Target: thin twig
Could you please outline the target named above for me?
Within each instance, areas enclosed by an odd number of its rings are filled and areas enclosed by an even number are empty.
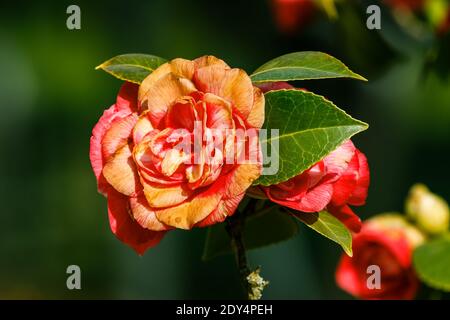
[[[250,268],[248,264],[247,256],[242,234],[242,229],[244,222],[244,217],[243,213],[238,211],[231,217],[227,219],[227,230],[232,240],[233,246],[235,252],[236,262],[239,270],[241,283],[245,292],[247,300],[251,292],[251,290],[247,278],[250,273]]]

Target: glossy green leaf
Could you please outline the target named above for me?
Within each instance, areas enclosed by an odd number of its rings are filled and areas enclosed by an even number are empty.
[[[278,206],[273,205],[262,212],[246,219],[243,231],[244,243],[247,250],[258,248],[284,241],[294,236],[298,233],[298,225],[293,218],[286,213],[280,212]],[[220,255],[231,253],[233,252],[231,240],[225,228],[226,223],[221,223],[213,226],[208,229],[202,260],[208,260]]]
[[[344,251],[347,255],[352,256],[352,237],[350,232],[347,228],[342,222],[332,215],[326,211],[322,211],[317,213],[311,213],[297,212],[290,210],[291,214],[296,218],[315,231],[340,245]]]
[[[355,134],[368,128],[367,124],[353,118],[321,96],[308,92],[297,90],[279,90],[266,93],[266,117],[264,128],[269,129],[279,129],[279,135],[260,140],[264,149],[270,150],[270,157],[279,161],[278,171],[274,174],[263,175],[253,184],[270,185],[285,181],[299,174],[313,165]],[[276,149],[271,147],[272,143],[279,145],[277,158]]]
[[[432,240],[418,247],[414,252],[414,265],[416,273],[421,280],[428,285],[439,290],[450,291],[450,235],[445,235],[447,236]]]
[[[110,59],[95,68],[97,69],[101,69],[119,79],[139,84],[153,71],[167,60],[153,55],[143,54],[123,54]]]
[[[353,72],[339,60],[327,54],[320,52],[315,52],[307,51],[305,52],[297,52],[284,55],[269,61],[257,69],[250,77],[254,83],[281,81],[318,79],[331,78],[352,78],[360,80],[366,80],[365,78]]]

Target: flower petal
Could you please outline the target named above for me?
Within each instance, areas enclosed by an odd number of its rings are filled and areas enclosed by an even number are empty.
[[[341,221],[348,228],[352,231],[356,233],[360,231],[362,223],[361,224],[361,219],[356,215],[348,205],[336,206],[329,204],[327,207],[327,209],[330,213]]]
[[[92,135],[90,139],[90,151],[89,155],[92,168],[96,177],[99,191],[105,193],[108,185],[101,173],[104,165],[104,159],[101,151],[102,147],[101,142],[106,132],[110,127],[112,122],[116,118],[117,114],[114,104],[111,107],[104,111],[103,115],[102,115],[97,123],[94,127],[92,131]]]
[[[144,99],[148,94],[149,90],[154,91],[153,88],[159,80],[166,76],[170,73],[178,77],[185,78],[191,80],[193,76],[194,72],[195,66],[194,62],[186,59],[177,58],[160,66],[144,79],[139,88],[138,95],[138,99],[141,104]]]
[[[212,129],[234,129],[234,124],[232,118],[232,113],[231,104],[227,101],[213,94],[207,93],[204,96],[203,100],[207,105],[206,111],[207,115],[206,120],[206,127]]]
[[[193,193],[189,189],[185,188],[181,185],[157,187],[148,183],[143,183],[144,189],[144,193],[148,203],[152,208],[164,208],[173,206],[178,205],[187,199]]]
[[[257,128],[261,128],[264,122],[265,110],[265,100],[264,96],[262,92],[259,88],[254,87],[254,100],[253,105],[247,119],[246,118],[246,122],[250,127]]]
[[[122,86],[117,97],[116,104],[116,109],[119,111],[126,111],[130,113],[138,112],[138,101],[137,99],[139,86],[136,84],[128,82],[125,82]]]
[[[324,184],[320,184],[313,188],[307,191],[307,193],[297,201],[289,201],[272,197],[271,193],[265,188],[266,194],[270,200],[283,206],[296,210],[306,212],[317,212],[323,210],[329,202],[331,198],[333,189],[331,184],[326,183]]]
[[[136,145],[140,143],[145,136],[153,130],[153,127],[148,116],[148,112],[144,112],[139,118],[134,127],[133,132],[133,141]]]
[[[341,258],[337,268],[335,276],[338,286],[345,291],[356,297],[360,296],[361,289],[360,286],[361,281],[359,276],[358,269],[354,266],[352,261],[353,259],[346,255],[343,255]]]
[[[141,103],[141,107],[149,110],[151,123],[155,128],[159,128],[161,120],[165,117],[170,105],[174,103],[177,98],[188,95],[197,90],[190,80],[177,76],[172,73],[169,73],[157,81],[142,98]]]
[[[368,194],[368,189],[370,182],[370,173],[367,159],[365,155],[357,149],[355,150],[358,160],[359,164],[357,184],[353,191],[353,192],[348,201],[349,204],[357,206],[364,205]]]
[[[189,199],[179,205],[169,208],[156,210],[156,216],[161,222],[174,227],[184,229],[191,229],[195,224],[204,219],[216,209],[225,191],[225,187],[224,178],[218,180],[206,190],[197,194],[196,194]]]
[[[112,123],[110,128],[106,132],[102,140],[102,154],[106,162],[110,157],[116,153],[116,151],[128,143],[128,140],[132,133],[134,127],[138,119],[136,114],[130,114],[125,117],[119,118]]]
[[[103,169],[103,174],[105,178],[114,189],[125,195],[135,195],[141,188],[135,164],[132,156],[131,147],[127,144],[120,149],[110,158]]]
[[[138,100],[139,105],[142,105],[142,101],[149,90],[163,77],[167,75],[171,72],[171,66],[169,62],[168,62],[166,63],[165,63],[160,66],[146,77],[142,82],[139,87],[138,94]]]
[[[356,156],[356,152],[346,169],[342,174],[338,180],[333,184],[333,196],[331,201],[334,206],[341,206],[345,205],[348,201],[349,197],[351,196],[355,189],[357,184],[359,164],[357,154]]]
[[[347,169],[348,165],[352,158],[355,153],[355,148],[353,144],[350,140],[347,140],[323,159],[327,170],[327,174],[333,175],[336,179],[342,175],[345,171]]]
[[[192,80],[195,70],[195,65],[194,61],[184,59],[180,58],[177,58],[170,61],[171,69],[171,71],[174,75],[191,80]]]
[[[241,194],[245,192],[260,175],[261,173],[261,164],[240,164],[225,177],[226,178],[225,182],[226,186],[226,192],[224,196],[226,198],[232,198]]]
[[[194,83],[200,91],[212,93],[229,101],[230,101],[242,117],[246,120],[253,106],[253,85],[248,75],[243,70],[235,68],[233,69],[225,69],[221,66],[216,64],[197,69],[194,78]]]
[[[195,101],[192,97],[187,96],[177,99],[175,103],[170,106],[166,118],[166,126],[175,129],[180,128],[184,128],[191,132],[194,130],[194,124],[196,120],[196,113],[194,109],[194,105]]]
[[[147,249],[156,245],[160,242],[165,233],[160,231],[151,231],[143,228],[135,221],[131,217],[129,213],[129,206],[127,197],[113,190],[108,193],[108,214],[111,230],[116,236],[120,240],[135,250],[138,254],[142,255]]]
[[[197,69],[200,68],[212,65],[217,65],[225,69],[230,69],[230,67],[222,60],[213,56],[209,55],[205,55],[194,60],[195,66]]]
[[[154,231],[160,231],[169,230],[172,228],[159,221],[156,217],[155,211],[149,206],[145,197],[142,193],[136,197],[130,197],[129,200],[130,208],[133,216],[137,223],[144,228]]]
[[[205,227],[219,223],[223,222],[227,217],[233,215],[244,196],[246,194],[244,193],[236,196],[232,198],[221,201],[216,209],[204,219],[195,226],[199,227]]]
[[[296,88],[288,83],[286,82],[279,81],[277,82],[270,82],[257,84],[257,87],[261,89],[263,93],[274,90],[291,89],[295,90]]]

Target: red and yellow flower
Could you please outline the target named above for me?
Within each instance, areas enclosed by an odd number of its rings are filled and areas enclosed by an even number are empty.
[[[205,56],[194,60],[175,59],[160,66],[143,81],[140,86],[128,82],[123,85],[113,106],[106,110],[94,128],[90,148],[91,163],[98,182],[98,188],[108,199],[108,209],[111,228],[114,234],[141,254],[148,248],[157,244],[166,231],[175,228],[188,229],[207,226],[220,222],[234,213],[246,190],[261,173],[261,158],[259,151],[258,135],[244,135],[244,141],[237,131],[246,133],[261,128],[264,120],[264,97],[260,89],[253,86],[249,76],[241,69],[231,68],[223,61],[212,56]],[[221,132],[220,136],[209,137],[211,132]]]

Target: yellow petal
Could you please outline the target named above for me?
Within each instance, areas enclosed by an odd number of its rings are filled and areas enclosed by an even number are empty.
[[[136,167],[132,157],[131,147],[127,144],[118,150],[110,159],[106,164],[102,172],[105,178],[111,186],[119,192],[125,195],[129,196],[135,194],[140,187],[139,177],[137,173]]]
[[[264,122],[265,108],[265,100],[264,95],[260,89],[255,87],[254,88],[254,102],[251,110],[246,120],[249,125],[255,128],[261,128]]]
[[[149,90],[151,88],[163,77],[165,76],[171,72],[171,68],[170,63],[164,63],[164,64],[160,66],[146,77],[142,82],[139,87],[138,94],[138,101],[141,102]]]
[[[233,171],[229,173],[227,177],[225,198],[231,198],[245,192],[260,175],[261,173],[261,164],[240,164]]]
[[[143,101],[146,95],[160,79],[167,75],[167,74],[172,73],[176,76],[189,79],[192,79],[194,72],[195,65],[193,61],[177,58],[160,66],[148,76],[144,79],[139,88],[138,95],[138,99],[140,102]]]
[[[178,77],[172,73],[169,73],[157,81],[149,90],[146,95],[144,95],[141,101],[141,106],[148,109],[150,114],[150,118],[153,125],[157,127],[166,114],[169,107],[178,98],[189,94],[197,90],[191,81],[185,78]]]
[[[164,175],[169,177],[170,176],[177,170],[180,165],[190,158],[190,156],[185,154],[182,150],[172,149],[171,149],[167,151],[165,156],[161,163],[161,170]]]
[[[234,213],[245,194],[244,193],[230,199],[222,199],[219,204],[216,210],[215,210],[203,220],[196,225],[199,227],[204,227],[219,223],[224,221],[226,217],[230,216]]]
[[[149,118],[148,117],[147,113],[143,113],[139,118],[133,130],[133,140],[135,144],[139,144],[139,143],[149,132],[153,130],[153,126],[152,126]]]
[[[111,127],[107,130],[102,140],[102,153],[106,160],[113,156],[115,152],[126,144],[127,144],[129,138],[132,133],[134,127],[138,118],[136,114],[129,114],[129,115],[121,119],[116,120],[112,123]]]
[[[221,66],[216,64],[200,68],[196,71],[195,83],[201,91],[212,93],[233,103],[234,107],[238,110],[241,116],[245,119],[247,118],[253,105],[253,86],[250,78],[243,70],[234,68],[235,69],[225,69]]]
[[[181,185],[173,186],[157,187],[149,184],[143,181],[144,193],[150,207],[155,208],[164,208],[174,206],[180,204],[188,198],[192,192],[186,188]]]
[[[209,55],[205,55],[194,60],[195,66],[197,69],[200,68],[212,65],[218,65],[224,68],[225,69],[229,69],[229,66],[222,60],[213,56]]]
[[[168,229],[168,227],[162,223],[157,219],[154,211],[149,206],[145,197],[140,195],[139,197],[129,197],[130,208],[134,218],[141,226],[147,229],[155,231],[163,231]]]
[[[202,220],[215,210],[219,203],[224,192],[224,185],[223,184],[216,184],[204,192],[193,196],[192,199],[188,200],[177,206],[156,211],[156,215],[159,220],[166,224],[177,228],[186,229],[190,229],[198,222]]]
[[[171,67],[171,71],[174,75],[191,80],[192,80],[195,70],[195,63],[192,61],[184,59],[178,58],[176,58],[170,62]]]

